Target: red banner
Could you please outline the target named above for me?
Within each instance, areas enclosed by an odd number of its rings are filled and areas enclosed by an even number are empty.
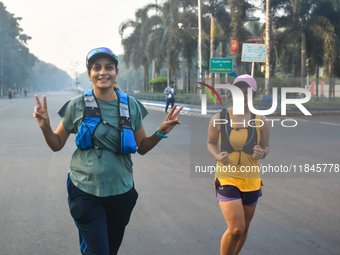
[[[237,38],[231,37],[230,44],[230,53],[233,54],[238,53],[238,47],[239,47]]]
[[[230,42],[230,52],[231,54],[235,54],[238,53],[239,43],[237,38],[233,37],[231,37]],[[245,43],[261,44],[262,42],[262,41],[261,37],[248,37],[245,39]]]

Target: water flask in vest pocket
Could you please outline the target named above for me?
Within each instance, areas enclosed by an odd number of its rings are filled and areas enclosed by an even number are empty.
[[[126,154],[135,153],[137,149],[137,147],[134,136],[133,131],[130,129],[123,129],[121,132],[121,153],[119,154]]]
[[[76,138],[76,144],[78,148],[83,149],[88,149],[93,147],[92,140],[92,135],[97,125],[100,121],[100,118],[84,117],[84,119],[80,126],[79,125],[78,132]]]

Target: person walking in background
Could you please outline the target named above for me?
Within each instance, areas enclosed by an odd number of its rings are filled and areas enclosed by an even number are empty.
[[[12,96],[12,90],[10,87],[8,90],[8,97],[11,102]]]
[[[238,255],[246,240],[250,223],[254,215],[256,206],[258,199],[262,194],[261,188],[262,184],[259,168],[259,160],[264,159],[269,152],[269,124],[265,116],[255,115],[250,112],[247,102],[247,94],[251,92],[254,99],[257,88],[256,80],[249,75],[245,74],[237,77],[233,84],[242,90],[244,97],[244,115],[234,115],[233,108],[225,109],[213,116],[210,122],[208,131],[207,148],[210,153],[216,160],[216,165],[215,180],[216,195],[222,212],[228,227],[221,239],[220,255]],[[257,171],[241,171],[246,167],[259,170]],[[221,123],[220,120],[223,120],[223,124],[215,124],[216,122]],[[218,140],[220,140],[220,151],[218,147]]]
[[[170,103],[171,105],[171,110],[174,106],[175,102],[175,96],[176,92],[174,87],[174,83],[172,82],[171,82],[169,87],[167,87],[164,91],[165,96],[166,94],[166,104],[165,111],[167,114],[168,107]]]
[[[85,92],[83,96],[78,96],[65,103],[58,112],[61,117],[61,121],[56,131],[52,130],[48,113],[46,96],[43,97],[43,104],[35,94],[37,104],[33,113],[49,147],[54,151],[58,151],[62,149],[71,133],[75,133],[77,148],[73,154],[67,179],[68,202],[71,214],[78,229],[80,246],[80,250],[83,255],[116,255],[120,246],[124,235],[125,228],[129,221],[131,213],[135,205],[138,195],[134,184],[131,154],[137,152],[142,155],[146,154],[178,124],[180,124],[178,115],[183,107],[174,106],[156,131],[150,136],[146,135],[143,125],[143,119],[148,113],[142,104],[136,99],[120,91],[115,82],[119,72],[118,65],[118,58],[109,48],[96,48],[89,52],[86,59],[86,64],[89,77],[93,84],[93,89]],[[160,170],[155,165],[155,171]]]

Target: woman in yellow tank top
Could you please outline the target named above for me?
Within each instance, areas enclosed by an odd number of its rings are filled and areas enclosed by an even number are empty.
[[[220,255],[238,255],[246,239],[250,222],[253,217],[258,199],[262,194],[261,189],[262,183],[259,170],[259,160],[265,158],[269,151],[269,124],[264,116],[255,115],[250,112],[247,102],[247,92],[252,91],[254,98],[257,87],[255,79],[247,74],[236,77],[233,84],[242,90],[244,97],[244,115],[234,115],[232,107],[213,116],[210,122],[209,127],[207,143],[208,150],[216,160],[215,186],[217,198],[228,227],[221,239]],[[217,145],[220,139],[220,151]],[[247,91],[250,86],[251,90]]]

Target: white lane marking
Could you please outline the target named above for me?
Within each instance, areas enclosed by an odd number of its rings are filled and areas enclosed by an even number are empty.
[[[336,126],[340,126],[340,124],[336,123],[327,122],[321,121],[308,120],[304,119],[295,119],[298,121],[306,122],[310,122],[320,124],[322,124]]]
[[[303,119],[296,119],[297,121],[308,122],[312,122],[322,124],[336,126],[340,126],[340,124],[336,123],[325,122],[321,122],[309,120]],[[162,108],[166,107],[164,105],[155,103],[146,103],[142,102],[142,104],[146,105],[155,106],[161,106]],[[200,111],[200,109],[192,109],[185,107],[182,110],[191,112],[196,111]],[[291,119],[292,118],[286,117],[283,118],[287,119]],[[215,110],[211,110],[213,111],[208,111],[211,112],[215,112]],[[268,118],[269,120],[275,118]],[[211,115],[208,115],[208,117],[211,117]],[[206,117],[206,115],[203,116]],[[279,115],[278,118],[280,118]],[[198,115],[200,115],[199,113]]]
[[[335,123],[323,122],[316,122],[322,124],[337,126],[340,126],[340,124]]]

